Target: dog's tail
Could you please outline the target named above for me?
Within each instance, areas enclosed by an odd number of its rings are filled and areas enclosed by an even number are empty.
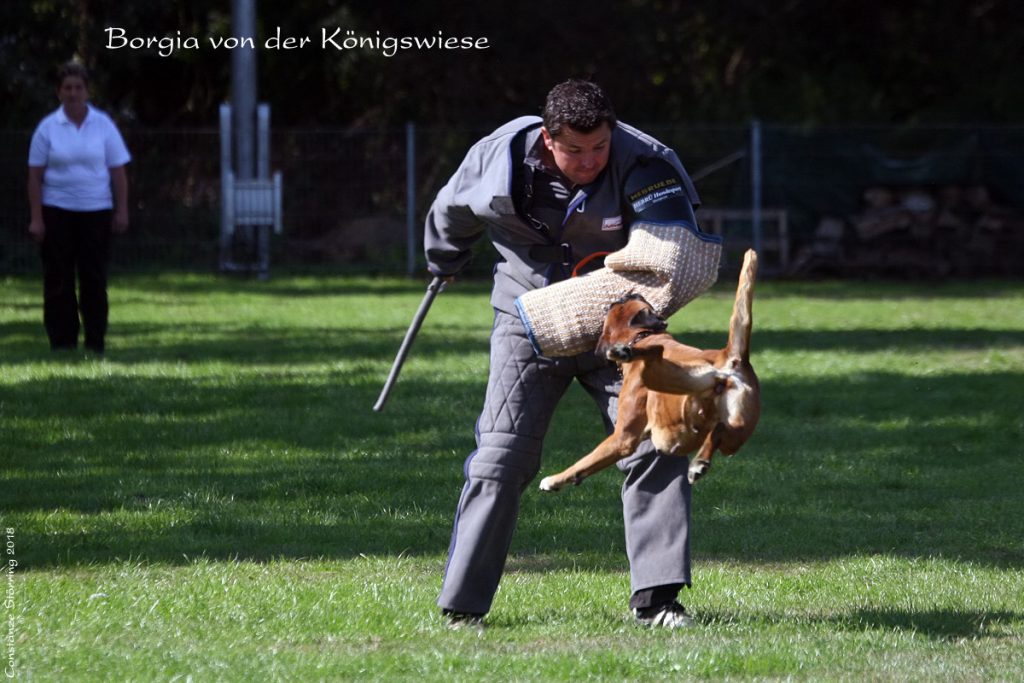
[[[757,269],[757,253],[753,250],[746,250],[739,278],[734,306],[730,323],[727,349],[729,358],[749,362],[751,332],[752,328],[752,311],[754,288]]]
[[[752,306],[757,267],[757,253],[749,249],[745,254],[740,274],[729,330],[727,349],[727,367],[737,371],[742,366],[746,366],[747,372],[732,374],[727,381],[725,390],[721,394],[719,400],[719,418],[732,430],[743,430],[748,428],[748,415],[755,414],[749,428],[756,424],[756,413],[749,401],[756,400],[757,394],[754,386],[748,383],[752,380],[756,383],[756,377],[749,365],[751,330],[752,332]]]

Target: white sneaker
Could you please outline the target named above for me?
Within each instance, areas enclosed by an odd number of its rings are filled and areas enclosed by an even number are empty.
[[[673,602],[646,608],[633,609],[633,613],[639,624],[649,627],[658,627],[672,629],[693,627],[697,624],[694,619],[686,613],[685,609],[679,602]]]
[[[443,610],[443,616],[445,617],[447,628],[451,630],[472,629],[483,630],[484,626],[483,619],[483,615],[455,612],[448,610]]]

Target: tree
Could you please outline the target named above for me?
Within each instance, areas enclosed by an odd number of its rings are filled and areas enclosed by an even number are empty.
[[[277,125],[392,125],[408,119],[446,125],[495,123],[517,113],[536,111],[548,87],[569,76],[592,76],[608,87],[623,118],[636,121],[734,123],[754,118],[791,123],[1018,121],[1024,114],[1024,97],[1019,86],[1024,73],[1024,5],[1008,0],[911,0],[895,3],[872,0],[787,0],[774,4],[756,0],[641,0],[546,4],[493,0],[484,8],[476,3],[411,3],[406,0],[349,1],[295,0],[288,3],[259,2],[260,44],[280,28],[282,35],[312,38],[303,50],[259,50],[261,98],[272,102]],[[3,3],[0,48],[4,125],[29,126],[54,105],[51,77],[57,65],[75,55],[94,71],[94,98],[124,121],[148,125],[215,125],[217,106],[229,93],[229,51],[212,49],[207,38],[231,35],[225,0],[177,0],[159,3],[127,3],[110,0],[31,0]],[[436,50],[323,49],[320,30],[326,27],[372,40],[435,36],[487,38],[487,49]],[[106,29],[119,26],[128,37],[196,37],[201,46],[160,57],[157,49],[108,49]]]

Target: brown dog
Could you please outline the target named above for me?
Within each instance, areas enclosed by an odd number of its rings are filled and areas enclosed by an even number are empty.
[[[678,343],[666,332],[667,324],[640,295],[632,295],[610,307],[596,352],[621,365],[623,380],[614,432],[589,454],[564,471],[541,480],[540,489],[554,492],[568,485],[581,483],[583,479],[631,454],[648,434],[661,454],[685,456],[699,448],[687,474],[691,484],[708,472],[714,450],[731,456],[751,437],[760,416],[760,385],[749,359],[753,292],[757,266],[757,254],[749,249],[744,256],[726,347],[716,350],[702,350]]]

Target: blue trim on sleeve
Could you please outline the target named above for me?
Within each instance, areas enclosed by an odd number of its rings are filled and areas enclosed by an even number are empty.
[[[528,316],[528,315],[522,305],[520,298],[518,296],[515,301],[516,310],[525,329],[528,338],[537,356],[541,354],[541,350]]]
[[[723,236],[706,233],[700,230],[698,226],[685,221],[660,221],[640,220],[635,222],[629,227],[632,228],[643,224],[682,227],[689,231],[703,241],[718,244],[723,244]]]

